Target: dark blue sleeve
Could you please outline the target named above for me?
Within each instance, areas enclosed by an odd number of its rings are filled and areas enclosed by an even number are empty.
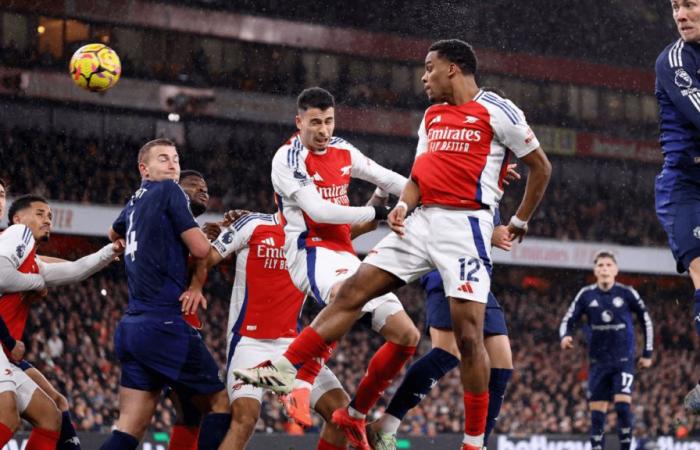
[[[181,189],[179,185],[169,179],[164,187],[166,191],[167,201],[167,213],[173,224],[174,228],[178,234],[180,234],[192,228],[199,227],[190,209],[189,200],[185,192]]]
[[[0,341],[7,351],[12,351],[16,343],[16,341],[11,335],[3,319],[0,316]]]
[[[126,210],[126,206],[121,212],[117,218],[112,225],[112,229],[118,234],[123,237],[126,236],[127,224]]]
[[[645,306],[644,302],[635,289],[630,288],[626,297],[629,307],[637,316],[639,324],[643,327],[643,351],[642,356],[645,358],[650,358],[653,351],[653,324],[650,316]]]
[[[691,45],[686,44],[679,52],[672,48],[669,53],[664,52],[656,61],[656,75],[658,83],[675,107],[682,114],[700,130],[700,80],[697,73],[698,69]]]
[[[573,333],[575,325],[580,319],[585,310],[585,301],[584,288],[577,295],[571,304],[561,323],[559,333],[561,340],[566,336],[571,336]]]

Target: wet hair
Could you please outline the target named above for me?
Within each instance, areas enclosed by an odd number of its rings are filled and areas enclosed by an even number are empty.
[[[477,70],[477,59],[474,51],[471,45],[464,41],[457,39],[450,39],[446,40],[440,40],[433,43],[428,50],[429,52],[434,51],[442,58],[459,66],[463,73],[475,75]]]
[[[48,204],[48,202],[46,198],[42,196],[34,194],[27,194],[16,198],[11,205],[8,212],[8,217],[11,224],[14,223],[13,218],[17,213],[30,207],[33,202],[40,202]]]
[[[179,180],[181,181],[189,177],[197,177],[203,180],[205,179],[203,175],[203,174],[198,171],[194,170],[183,170],[180,172],[180,176]]]
[[[328,91],[319,87],[311,87],[302,91],[297,98],[297,109],[301,111],[305,111],[311,108],[317,108],[323,111],[327,109],[335,106],[335,100],[332,94]]]
[[[617,263],[616,258],[612,252],[608,250],[601,250],[596,253],[593,260],[594,264],[597,264],[598,260],[602,258],[610,258],[616,265]]]
[[[169,139],[163,138],[157,138],[146,143],[141,147],[138,153],[138,164],[143,163],[151,149],[156,146],[169,146],[176,147],[175,143]]]

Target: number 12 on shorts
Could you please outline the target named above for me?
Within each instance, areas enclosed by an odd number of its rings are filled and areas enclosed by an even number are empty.
[[[479,280],[474,274],[479,271],[481,264],[480,259],[476,258],[472,258],[468,259],[463,257],[464,258],[459,258],[460,268],[460,281],[468,281],[479,282]],[[469,269],[467,272],[467,267]]]

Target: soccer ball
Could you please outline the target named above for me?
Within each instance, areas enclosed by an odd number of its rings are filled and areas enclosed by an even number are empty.
[[[115,51],[103,44],[96,43],[86,45],[80,48],[75,52],[70,61],[69,70],[72,80],[78,86],[84,89],[95,92],[105,91],[115,85],[119,79],[121,72],[121,63],[119,58]]]

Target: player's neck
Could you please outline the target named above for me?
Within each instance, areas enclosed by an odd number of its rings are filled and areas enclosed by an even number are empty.
[[[454,85],[452,98],[450,103],[454,105],[461,105],[473,100],[480,90],[476,83],[472,77],[461,80]]]
[[[613,286],[615,282],[614,281],[614,280],[610,282],[598,282],[597,284],[598,288],[604,291],[606,291],[610,290]]]

